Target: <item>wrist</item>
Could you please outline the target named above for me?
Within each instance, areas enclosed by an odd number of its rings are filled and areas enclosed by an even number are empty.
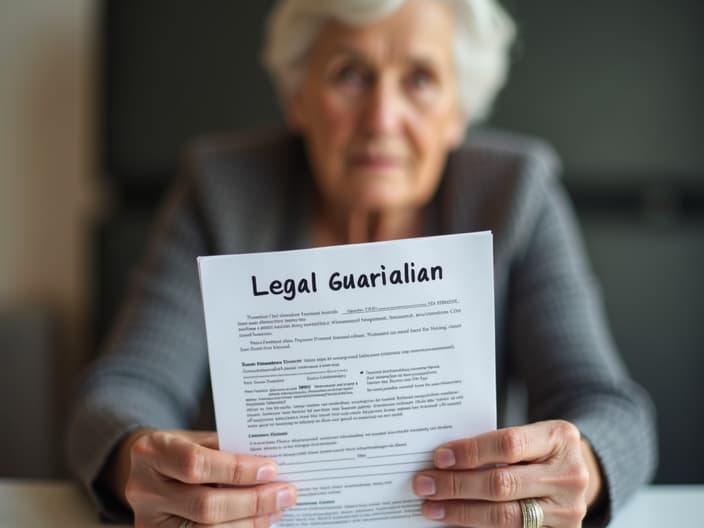
[[[589,482],[586,494],[586,501],[588,509],[591,510],[600,500],[603,494],[603,477],[600,465],[597,458],[592,449],[590,443],[583,437],[581,441],[583,458],[587,466],[589,477]]]
[[[130,454],[132,446],[138,439],[151,431],[150,429],[140,429],[124,435],[110,455],[98,479],[101,485],[106,489],[126,507],[130,507],[125,495],[125,491],[131,468],[131,458]]]

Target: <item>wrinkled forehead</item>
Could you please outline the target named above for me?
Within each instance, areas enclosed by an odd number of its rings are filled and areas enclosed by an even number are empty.
[[[349,55],[373,63],[379,64],[411,62],[429,62],[448,67],[453,64],[453,48],[455,23],[453,11],[444,3],[438,0],[413,0],[406,3],[396,11],[378,20],[363,24],[351,24],[335,19],[329,19],[323,23],[319,33],[312,46],[308,58],[313,61],[325,61],[333,57]]]

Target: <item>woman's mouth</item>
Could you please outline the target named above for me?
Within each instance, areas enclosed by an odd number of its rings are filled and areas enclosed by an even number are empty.
[[[405,163],[403,158],[401,156],[373,153],[358,153],[350,156],[349,161],[350,165],[356,168],[381,170],[386,169],[394,169],[403,167]]]

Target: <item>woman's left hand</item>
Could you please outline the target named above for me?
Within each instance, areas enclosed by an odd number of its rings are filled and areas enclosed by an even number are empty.
[[[497,430],[471,438],[459,440],[442,445],[434,451],[433,461],[438,470],[424,470],[413,478],[414,493],[428,500],[423,504],[423,513],[426,518],[460,526],[521,528],[523,524],[520,499],[535,498],[544,511],[544,525],[554,528],[580,527],[588,508],[600,494],[601,478],[598,463],[588,443],[581,438],[578,429],[567,421],[555,420]]]

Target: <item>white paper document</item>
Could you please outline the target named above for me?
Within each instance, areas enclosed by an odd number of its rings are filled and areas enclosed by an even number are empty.
[[[217,428],[221,450],[272,457],[279,463],[279,478],[296,484],[299,503],[285,513],[280,527],[354,525],[359,528],[439,526],[419,515],[421,502],[412,492],[411,479],[419,470],[432,467],[432,450],[442,443],[496,429],[492,234],[483,232],[281,252],[205,257],[198,258],[204,307]]]

